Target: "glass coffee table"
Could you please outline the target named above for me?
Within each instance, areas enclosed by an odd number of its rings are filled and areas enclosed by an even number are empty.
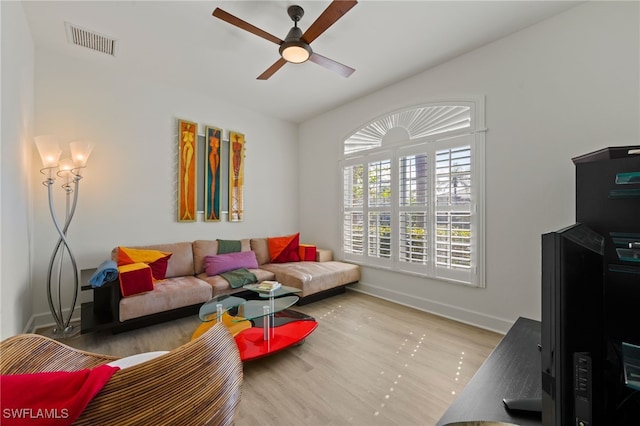
[[[288,309],[296,303],[300,298],[294,294],[302,290],[292,287],[282,286],[275,290],[269,292],[259,291],[258,284],[249,284],[242,288],[254,292],[257,298],[249,300],[240,297],[229,295],[216,296],[201,306],[199,313],[200,320],[204,322],[216,321],[225,323],[232,333],[238,347],[242,361],[247,361],[271,354],[302,342],[318,325],[314,318],[298,312]]]

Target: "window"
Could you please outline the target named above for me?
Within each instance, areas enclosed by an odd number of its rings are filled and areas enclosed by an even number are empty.
[[[372,122],[345,140],[341,168],[343,176],[342,203],[342,253],[344,258],[362,264],[483,287],[482,221],[484,157],[483,153],[484,129],[477,124],[482,121],[483,108],[479,101],[453,103],[430,104],[394,113]]]

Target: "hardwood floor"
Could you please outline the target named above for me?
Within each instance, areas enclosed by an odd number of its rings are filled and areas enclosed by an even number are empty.
[[[434,425],[500,340],[501,335],[348,290],[344,295],[336,296],[294,309],[315,317],[319,325],[303,344],[264,358],[244,363],[243,395],[236,426],[284,425]],[[199,323],[198,318],[187,318],[117,335],[94,333],[82,336],[64,343],[86,350],[120,356],[155,350],[169,350],[186,342]]]

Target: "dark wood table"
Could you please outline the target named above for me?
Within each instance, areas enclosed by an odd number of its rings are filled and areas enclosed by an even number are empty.
[[[520,317],[465,387],[462,392],[451,405],[439,421],[437,426],[444,426],[451,423],[473,421],[490,421],[511,423],[523,426],[541,426],[541,414],[508,411],[503,404],[503,398],[513,398],[520,399],[541,397],[541,359],[538,347],[541,336],[541,322]]]

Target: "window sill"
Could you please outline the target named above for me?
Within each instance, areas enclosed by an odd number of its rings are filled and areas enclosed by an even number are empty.
[[[475,288],[485,288],[484,286],[464,281],[452,279],[441,277],[437,277],[412,271],[397,269],[390,267],[355,261],[351,260],[347,260],[346,262],[359,265],[360,266],[394,273],[426,279],[432,280],[438,282],[461,285],[466,287]]]

